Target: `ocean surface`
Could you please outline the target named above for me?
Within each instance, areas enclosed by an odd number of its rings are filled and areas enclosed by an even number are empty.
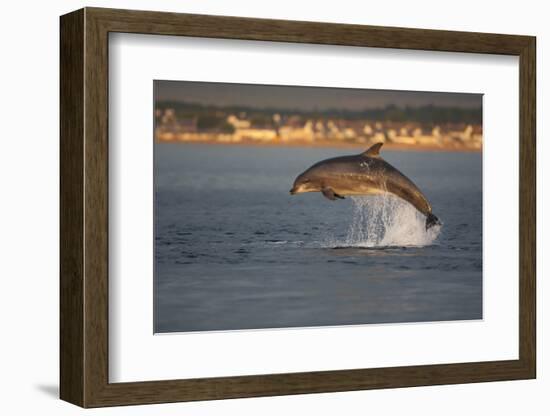
[[[381,151],[382,157],[414,181],[430,201],[443,226],[425,232],[424,217],[408,204],[394,197],[355,197],[331,202],[318,193],[290,196],[289,191],[296,176],[318,160],[342,155],[360,153],[358,149],[258,147],[155,143],[155,332],[177,332],[394,323],[482,319],[482,156],[478,153]]]

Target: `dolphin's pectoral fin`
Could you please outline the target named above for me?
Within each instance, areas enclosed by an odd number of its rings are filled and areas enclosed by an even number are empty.
[[[335,194],[333,190],[330,188],[322,188],[321,191],[324,196],[328,199],[333,201],[337,199]]]
[[[333,201],[337,199],[345,199],[345,197],[335,193],[332,188],[329,188],[325,187],[321,189],[322,194],[328,199]]]

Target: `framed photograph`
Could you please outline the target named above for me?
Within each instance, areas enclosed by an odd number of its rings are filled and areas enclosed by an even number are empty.
[[[536,207],[535,176],[535,37],[89,8],[61,16],[61,213],[60,398],[83,407],[93,407],[526,379],[536,377],[535,290]]]

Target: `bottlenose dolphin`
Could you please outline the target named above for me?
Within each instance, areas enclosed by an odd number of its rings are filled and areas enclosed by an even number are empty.
[[[344,199],[344,195],[372,195],[390,193],[410,203],[420,212],[426,216],[426,230],[435,225],[441,225],[440,221],[432,212],[432,208],[427,199],[416,185],[408,178],[398,170],[381,158],[379,154],[382,143],[376,143],[367,150],[359,155],[345,156],[328,159],[315,164],[297,177],[290,192],[291,195],[308,192],[320,192],[329,200]]]

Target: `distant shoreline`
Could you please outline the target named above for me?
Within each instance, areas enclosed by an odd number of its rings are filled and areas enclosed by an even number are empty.
[[[155,143],[163,144],[168,143],[182,145],[194,145],[199,144],[215,146],[238,147],[268,147],[273,148],[277,147],[281,148],[285,147],[290,148],[311,148],[360,149],[366,149],[373,144],[328,142],[300,142],[296,141],[284,144],[273,142],[245,141],[237,142],[226,142],[203,140],[186,141],[176,140],[160,140],[156,139]],[[414,145],[391,143],[384,143],[384,150],[394,151],[439,152],[452,152],[475,153],[482,153],[482,148],[457,147],[430,145]]]

